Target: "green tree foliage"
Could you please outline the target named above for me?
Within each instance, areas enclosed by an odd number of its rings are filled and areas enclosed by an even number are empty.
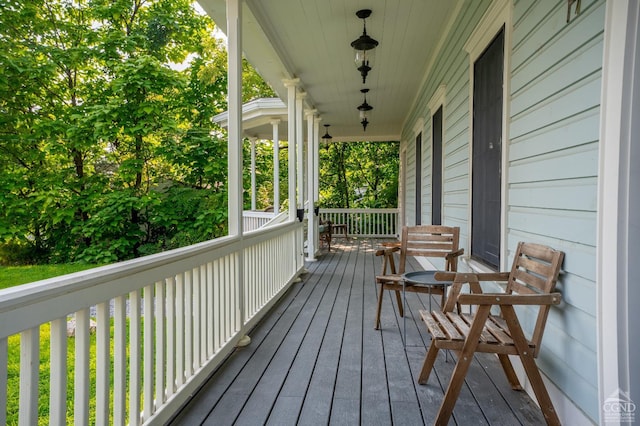
[[[189,0],[0,0],[0,128],[0,260],[22,262],[82,261],[104,263],[138,256],[226,234],[226,141],[220,129],[212,128],[211,117],[226,109],[226,52],[213,35],[213,22],[195,12]],[[246,62],[243,73],[252,86],[242,95],[248,99],[273,93]]]
[[[353,142],[351,143],[332,143],[324,146],[320,151],[320,195],[320,202],[322,206],[329,208],[394,208],[398,206],[398,198],[399,143],[393,142]]]
[[[213,22],[196,12],[189,0],[0,0],[0,137],[0,262],[11,263],[85,262],[102,264],[179,247],[227,234],[227,145],[225,132],[211,124],[213,116],[227,109],[227,54],[221,41],[213,37]],[[396,207],[398,158],[397,143],[331,144],[327,150],[321,150],[321,202],[328,207]],[[257,143],[257,209],[273,206],[273,145]],[[275,94],[248,63],[243,61],[243,102]],[[244,141],[244,208],[250,208],[250,143]],[[280,170],[281,206],[287,199],[287,143],[281,143]]]

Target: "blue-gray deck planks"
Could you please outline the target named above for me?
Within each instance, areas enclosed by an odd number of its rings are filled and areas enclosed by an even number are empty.
[[[379,272],[380,260],[373,255],[378,241],[371,239],[340,239],[330,253],[324,252],[317,261],[306,264],[308,271],[301,283],[294,284],[272,310],[249,334],[253,340],[249,346],[234,351],[176,417],[172,424],[248,425],[265,424],[280,425],[315,424],[357,425],[432,424],[456,361],[451,353],[446,361],[441,352],[426,386],[419,386],[416,381],[430,338],[419,320],[418,309],[428,307],[428,296],[407,293],[407,349],[403,349],[402,324],[393,295],[385,291],[380,330],[373,329],[377,293],[373,277]],[[511,390],[496,358],[481,354],[475,358],[449,424],[544,424],[540,411],[525,393]],[[419,264],[412,259],[407,270],[419,269]],[[439,297],[433,297],[433,304],[439,304]]]

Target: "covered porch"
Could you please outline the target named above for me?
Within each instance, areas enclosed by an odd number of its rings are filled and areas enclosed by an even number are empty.
[[[461,228],[461,246],[473,257],[473,237],[483,232],[473,215],[474,201],[487,198],[473,178],[483,163],[474,159],[472,150],[484,142],[487,150],[500,149],[494,178],[500,198],[484,218],[495,220],[496,259],[491,270],[506,269],[518,240],[546,243],[567,253],[559,285],[564,303],[552,310],[539,361],[562,422],[585,424],[621,419],[605,409],[608,398],[639,402],[637,288],[633,258],[638,258],[638,198],[631,183],[638,174],[638,73],[638,0],[583,0],[581,12],[564,0],[537,1],[489,0],[371,2],[316,1],[200,0],[203,8],[227,34],[229,55],[229,115],[229,236],[176,250],[4,291],[0,295],[0,402],[19,401],[19,424],[66,424],[68,393],[76,424],[240,423],[272,422],[392,424],[431,423],[453,364],[439,360],[429,386],[415,386],[415,376],[429,338],[414,321],[423,299],[409,298],[408,349],[402,349],[400,323],[389,299],[385,303],[382,332],[373,330],[373,276],[378,266],[372,252],[376,240],[354,239],[328,254],[311,246],[305,266],[304,230],[295,213],[307,205],[310,232],[317,230],[311,208],[318,198],[317,163],[321,124],[329,124],[335,141],[401,141],[398,225],[439,222]],[[274,89],[287,108],[289,203],[284,223],[249,232],[243,229],[241,68],[243,53]],[[541,424],[537,409],[524,393],[510,392],[496,365],[479,356],[453,415],[458,424]],[[493,139],[474,135],[474,65],[498,33],[503,43],[498,97],[502,103]],[[358,115],[364,85],[354,66],[349,42],[363,31],[355,10],[373,9],[366,29],[380,41],[377,62],[367,80],[367,102],[374,107],[365,134]],[[19,336],[20,372],[8,371],[8,353]],[[76,336],[67,338],[65,327],[69,315],[76,316]],[[50,371],[40,372],[39,358],[46,350],[50,355]],[[490,268],[470,257],[470,267],[484,272]],[[50,329],[50,341],[43,345],[39,336],[42,328]],[[39,413],[41,398],[49,398],[49,412]],[[0,424],[6,423],[7,411],[0,403]],[[20,389],[7,384],[18,373]],[[276,120],[265,123],[272,136]],[[73,385],[66,373],[73,362]]]
[[[309,272],[301,276],[302,281],[293,285],[265,318],[250,331],[251,343],[245,347],[235,349],[170,423],[175,425],[184,424],[248,425],[263,424],[283,425],[304,424],[397,424],[416,425],[433,423],[455,363],[451,353],[447,361],[441,356],[427,386],[417,385],[417,379],[430,338],[416,311],[428,307],[428,295],[407,294],[407,346],[404,350],[402,340],[403,324],[391,295],[385,294],[381,330],[375,330],[373,326],[377,293],[374,277],[379,272],[380,260],[374,254],[382,240],[373,238],[338,238],[331,252],[323,252],[316,262],[306,264]],[[495,356],[480,354],[476,358],[454,412],[455,422],[460,425],[503,425],[510,424],[537,425],[545,422],[540,410],[524,391],[512,391]],[[411,259],[409,270],[423,269],[415,259]],[[440,299],[434,296],[434,307]]]

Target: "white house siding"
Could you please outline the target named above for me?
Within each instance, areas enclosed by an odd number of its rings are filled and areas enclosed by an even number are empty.
[[[412,138],[407,145],[407,155],[406,153],[407,163],[405,179],[406,184],[405,193],[405,221],[407,225],[411,226],[416,224],[415,216],[416,208],[415,192],[416,184],[416,169],[415,146],[415,139]]]
[[[460,245],[468,249],[469,230],[468,226],[469,208],[469,61],[463,47],[476,24],[480,19],[491,1],[490,0],[466,2],[452,26],[456,30],[446,36],[439,54],[434,62],[424,86],[418,95],[412,114],[403,131],[402,143],[409,147],[407,153],[412,156],[415,144],[413,128],[420,118],[424,119],[423,144],[423,175],[427,185],[423,194],[423,216],[426,223],[430,223],[431,215],[431,113],[427,104],[441,84],[446,86],[445,105],[443,109],[443,193],[442,224],[460,227]],[[407,201],[415,199],[415,191],[406,193]],[[408,220],[413,217],[412,211],[407,209],[406,216]],[[407,168],[415,167],[415,163],[408,159]]]
[[[597,182],[601,77],[605,0],[583,0],[580,15],[566,23],[567,5],[566,0],[515,0],[513,7],[509,78],[510,93],[506,177],[506,217],[507,255],[511,256],[518,241],[532,241],[547,244],[566,253],[559,289],[563,294],[563,304],[550,313],[538,363],[542,370],[575,405],[594,421],[598,420],[595,264],[596,257]],[[470,140],[470,105],[469,58],[463,47],[492,1],[465,2],[453,26],[456,30],[447,36],[415,103],[412,114],[405,126],[402,140],[407,148],[408,176],[414,176],[412,158],[415,153],[413,127],[422,116],[425,122],[423,141],[426,154],[431,152],[430,116],[427,103],[440,85],[446,85],[446,104],[444,109],[443,224],[461,226],[461,246],[469,250],[470,183],[469,170]],[[415,201],[414,183],[408,178],[407,206]],[[430,155],[423,155],[423,176],[430,178]],[[523,321],[528,330],[532,328],[533,314]],[[408,220],[415,212],[413,208],[406,211]]]
[[[597,393],[597,342],[595,270],[596,256],[597,184],[601,80],[605,1],[582,1],[581,14],[566,23],[567,2],[557,0],[531,1],[521,0],[514,3],[510,90],[511,94],[508,157],[508,192],[507,225],[509,252],[522,240],[542,242],[564,251],[566,255],[559,287],[563,294],[564,305],[551,311],[545,333],[544,346],[537,362],[558,387],[593,420],[598,419],[599,411]]]
[[[432,148],[431,144],[432,136],[432,128],[431,117],[425,117],[424,127],[421,129],[422,135],[422,160],[423,164],[422,183],[422,190],[421,188],[422,199],[421,214],[422,212],[421,223],[424,225],[432,223],[432,177]]]

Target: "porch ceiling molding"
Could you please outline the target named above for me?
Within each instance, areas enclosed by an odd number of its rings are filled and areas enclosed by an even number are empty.
[[[452,26],[463,1],[419,0],[405,0],[398,2],[375,0],[348,2],[333,0],[301,0],[294,2],[283,0],[266,1],[256,0],[243,0],[243,50],[248,60],[271,85],[281,99],[287,100],[287,91],[281,79],[298,77],[300,81],[300,88],[308,94],[306,102],[310,108],[316,108],[326,124],[330,122],[334,141],[369,140],[373,141],[400,140],[401,132],[433,60]],[[361,8],[372,9],[372,14],[367,20],[367,32],[381,43],[376,49],[376,58],[365,86],[371,90],[366,98],[374,108],[371,113],[370,124],[364,132],[360,123],[357,107],[362,101],[360,90],[363,86],[355,64],[350,42],[362,33],[362,22],[354,13]],[[226,0],[199,0],[202,7],[226,33]]]

